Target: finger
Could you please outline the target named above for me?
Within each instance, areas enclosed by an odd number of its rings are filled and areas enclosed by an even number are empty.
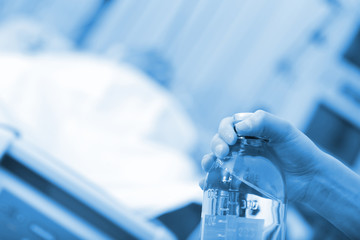
[[[213,138],[211,142],[211,147],[212,151],[218,158],[222,158],[226,156],[229,152],[229,147],[227,143],[218,135],[220,134],[216,134]]]
[[[234,129],[233,121],[233,117],[226,117],[228,118],[224,118],[220,123],[218,131],[219,135],[227,144],[232,145],[236,143],[237,137],[236,133]]]
[[[235,129],[239,135],[248,136],[254,136],[267,138],[269,140],[273,141],[277,141],[284,140],[291,132],[293,128],[289,123],[271,114],[261,110],[257,110],[254,114],[240,122],[235,124]]]
[[[255,113],[244,112],[246,113],[237,113],[232,116],[233,120],[234,125],[235,124],[244,120],[252,116]]]
[[[211,168],[213,164],[216,160],[216,156],[212,153],[211,153],[204,155],[204,157],[202,159],[201,163],[202,167],[204,170],[204,171],[208,172]]]
[[[205,179],[201,179],[199,182],[199,185],[202,190],[204,189]]]

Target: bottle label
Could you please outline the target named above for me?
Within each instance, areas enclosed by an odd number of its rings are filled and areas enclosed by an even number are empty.
[[[220,216],[222,215],[205,215],[203,233],[203,240],[223,239],[226,240],[261,240],[263,235],[264,219],[253,219],[241,217],[237,217],[232,215]]]

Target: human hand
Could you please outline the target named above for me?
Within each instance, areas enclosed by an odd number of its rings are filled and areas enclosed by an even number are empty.
[[[211,142],[211,148],[213,153],[208,154],[203,157],[202,164],[204,170],[209,171],[216,158],[224,158],[229,152],[229,145],[235,144],[238,135],[263,137],[269,140],[269,145],[275,153],[278,159],[285,178],[288,198],[294,201],[302,201],[306,196],[307,190],[312,179],[321,167],[321,158],[317,156],[321,152],[316,146],[308,137],[288,122],[261,110],[259,110],[254,113],[239,113],[231,117],[224,118],[220,123],[218,132],[213,138]]]

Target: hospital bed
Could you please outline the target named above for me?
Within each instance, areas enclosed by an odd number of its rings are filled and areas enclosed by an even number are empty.
[[[116,201],[98,188],[83,179],[75,173],[60,164],[51,157],[25,141],[11,128],[6,125],[0,125],[0,239],[42,239],[46,240],[65,239],[175,239],[174,235],[159,223],[152,223],[138,216],[127,208]]]

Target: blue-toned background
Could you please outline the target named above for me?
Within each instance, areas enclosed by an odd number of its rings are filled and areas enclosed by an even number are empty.
[[[322,148],[334,155],[356,170],[360,172],[360,41],[359,24],[360,2],[355,0],[300,0],[296,1],[276,0],[201,0],[197,1],[185,0],[75,0],[0,0],[0,98],[3,114],[17,125],[30,139],[110,192],[136,209],[159,209],[152,215],[189,201],[199,201],[200,191],[191,188],[201,176],[200,160],[202,155],[210,151],[209,143],[221,119],[234,113],[263,109],[287,119],[303,131]],[[162,208],[157,205],[158,199],[154,198],[147,204],[133,202],[139,197],[134,190],[124,197],[124,186],[142,189],[141,181],[124,184],[132,175],[120,178],[116,169],[130,169],[147,179],[148,169],[170,168],[168,175],[162,171],[155,172],[158,178],[153,184],[174,178],[174,185],[188,182],[179,195],[189,194],[181,200],[176,195]],[[288,221],[289,239],[338,239],[340,234],[312,212],[293,206],[289,210]],[[156,162],[142,171],[134,170],[145,159]],[[105,162],[100,168],[99,159]],[[181,169],[189,175],[180,174]],[[164,193],[160,187],[157,193]]]

